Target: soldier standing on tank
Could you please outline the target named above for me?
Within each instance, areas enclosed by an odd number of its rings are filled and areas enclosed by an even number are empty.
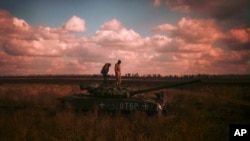
[[[121,84],[121,65],[120,67],[121,62],[119,59],[118,61],[115,65],[115,69],[116,81],[116,86],[122,85]]]
[[[112,65],[110,63],[106,63],[103,67],[101,71],[101,73],[103,76],[103,84],[108,84],[108,77],[109,67]]]

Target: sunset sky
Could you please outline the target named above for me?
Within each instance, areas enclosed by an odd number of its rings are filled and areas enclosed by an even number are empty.
[[[108,62],[112,64],[109,74],[114,74],[114,66],[119,58],[122,62],[121,66],[123,75],[128,73],[174,75],[195,74],[250,74],[250,0],[193,0],[7,0],[2,0],[0,3],[0,75],[24,75],[47,74],[99,74],[103,65]]]

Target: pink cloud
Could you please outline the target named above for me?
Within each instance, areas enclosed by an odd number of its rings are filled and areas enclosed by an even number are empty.
[[[95,36],[97,40],[106,41],[122,42],[125,41],[132,41],[136,39],[140,38],[139,34],[138,34],[132,30],[131,30],[121,29],[123,30],[115,31],[109,31],[103,30],[105,31],[100,30],[102,31],[97,31]]]
[[[121,23],[121,22],[116,19],[113,19],[107,22],[102,25],[100,30],[104,31],[105,30],[112,30],[110,31],[122,30],[123,28],[122,24]]]
[[[199,15],[204,16],[215,19],[217,21],[216,22],[220,23],[221,28],[226,28],[232,26],[236,26],[245,25],[245,17],[246,19],[245,13],[247,9],[249,9],[250,4],[249,0],[242,0],[238,1],[232,0],[215,0],[217,1],[209,0],[201,0],[197,1],[185,0],[166,0],[167,6],[169,6],[171,9],[178,10],[190,13],[194,13]]]
[[[85,32],[86,30],[85,23],[84,19],[79,18],[81,17],[74,16],[62,26],[63,29],[74,32]]]
[[[174,43],[173,39],[163,35],[155,35],[153,36],[149,38],[148,37],[147,43],[149,46],[154,47],[156,48],[154,49],[162,49],[160,48],[164,49],[160,51],[162,51],[164,50],[165,51],[171,51],[175,50],[175,47],[174,46],[170,46],[173,41]]]
[[[211,66],[209,66],[220,73],[229,73],[226,71],[230,70],[234,70],[234,73],[248,73],[250,67],[248,66],[249,62],[249,56],[250,52],[248,51],[238,51],[226,50],[218,49],[214,48],[213,50],[215,50],[211,54],[213,58],[213,60],[211,60]]]
[[[29,27],[28,23],[21,19],[19,19],[15,17],[13,19],[13,24],[19,28],[19,29],[24,30],[29,30],[30,27]]]
[[[49,57],[58,56],[62,56],[65,50],[73,46],[77,46],[78,44],[78,40],[75,36],[60,28],[41,27],[35,28],[31,27],[26,21],[11,16],[10,14],[2,12],[5,16],[0,20],[1,21],[3,26],[0,27],[0,31],[5,34],[5,36],[1,36],[0,40],[2,45],[2,48],[6,53],[17,56],[44,56]]]
[[[215,21],[211,19],[204,20],[200,19],[182,18],[179,22],[177,28],[179,29],[173,32],[172,31],[172,36],[176,36],[180,37],[187,42],[206,43],[214,43],[214,42],[222,37],[222,34],[219,29],[216,25]]]
[[[110,21],[105,23],[106,24],[102,25],[100,29],[96,31],[96,33],[92,38],[92,40],[101,45],[105,47],[113,47],[123,49],[127,49],[140,46],[144,44],[143,40],[139,34],[137,33],[132,29],[127,29],[121,25],[119,21],[115,19],[114,19]]]
[[[191,12],[191,8],[187,3],[186,5],[184,0],[166,0],[166,5],[168,6],[173,10],[180,10],[188,13]]]
[[[183,17],[178,23],[177,26],[170,25],[168,24],[164,24],[157,26],[153,28],[155,31],[162,32],[168,32],[170,37],[173,39],[178,39],[176,40],[187,42],[185,43],[205,44],[212,44],[216,42],[218,40],[224,37],[223,36],[223,35],[217,26],[214,20],[210,19],[197,19],[187,18]]]
[[[236,30],[232,30],[226,34],[222,33],[216,24],[214,20],[210,19],[204,20],[205,19],[200,19],[182,18],[177,25],[175,30],[170,31],[168,30],[158,30],[161,31],[169,31],[169,36],[160,35],[156,35],[150,38],[149,42],[151,46],[155,47],[155,51],[159,54],[151,59],[160,62],[166,62],[167,64],[171,64],[172,68],[180,69],[177,73],[181,74],[190,73],[197,73],[201,72],[208,73],[229,73],[231,69],[235,70],[236,69],[235,73],[243,73],[248,71],[246,65],[250,59],[247,55],[250,52],[243,54],[242,52],[234,51],[227,51],[223,49],[223,46],[220,48],[214,46],[215,43],[222,40],[226,37],[231,39],[238,40],[238,42],[248,42],[249,34],[247,29]],[[242,69],[237,69],[237,63],[241,63]],[[158,29],[160,29],[164,26],[157,26]],[[171,71],[166,69],[165,72]],[[161,25],[167,25],[166,23]],[[160,71],[164,72],[164,70]]]
[[[227,38],[231,38],[234,39],[240,43],[245,43],[250,42],[250,28],[247,29],[241,28],[237,29],[231,29],[228,34],[227,37]]]
[[[45,40],[41,38],[40,38],[36,40],[30,40],[32,41],[27,40],[17,39],[13,39],[6,41],[6,43],[3,47],[6,52],[13,55],[17,55],[38,56],[57,56],[61,55],[63,50],[66,48],[64,44],[59,42],[58,40]]]
[[[3,35],[5,35],[1,37],[6,40],[9,38],[24,38],[23,35],[24,34],[29,34],[32,29],[27,22],[26,23],[23,19],[15,18],[17,17],[12,17],[9,12],[0,9],[0,33]]]
[[[22,74],[31,74],[33,69],[31,68],[24,67],[32,61],[32,59],[31,58],[23,56],[16,56],[10,55],[2,51],[0,51],[0,65],[1,69],[0,71],[2,75],[7,74],[11,75]]]
[[[4,10],[0,9],[0,25],[1,23],[0,32],[2,33],[10,31],[15,31],[12,29],[13,25],[13,19],[9,12],[8,12]]]
[[[151,38],[148,44],[157,51],[162,52],[171,52],[188,53],[192,53],[196,52],[197,53],[201,52],[205,52],[211,49],[211,47],[212,47],[210,43],[199,43],[187,42],[180,37],[171,38],[166,36],[160,35],[156,35]]]
[[[172,31],[177,29],[177,27],[170,24],[163,24],[158,26],[154,28],[153,27],[153,31],[158,32],[165,32]]]
[[[249,29],[245,28],[236,28],[229,30],[225,33],[222,33],[213,19],[202,19],[182,18],[177,25],[172,25],[165,23],[155,27],[156,35],[143,38],[133,29],[129,29],[123,26],[119,20],[115,19],[103,23],[93,36],[87,37],[77,37],[70,31],[86,31],[81,28],[77,28],[70,30],[70,26],[66,28],[66,24],[70,22],[86,26],[82,23],[78,21],[82,19],[76,16],[74,20],[70,20],[62,27],[45,27],[47,26],[34,27],[30,26],[26,21],[12,16],[7,12],[2,10],[0,13],[0,60],[1,74],[42,74],[46,73],[51,74],[99,74],[103,63],[110,62],[114,66],[118,59],[122,59],[122,74],[129,73],[150,74],[155,73],[164,74],[179,74],[206,73],[214,74],[215,73],[231,73],[233,69],[237,73],[244,73],[249,72],[250,68],[248,66],[250,63],[249,50],[236,50],[224,49],[224,46],[214,45],[218,41],[223,41],[228,44],[233,43],[239,45],[249,43]],[[160,35],[161,32],[168,32],[168,35]],[[114,74],[113,69],[110,69],[110,74]]]
[[[220,40],[225,44],[225,46],[228,48],[232,50],[250,50],[249,45],[250,47],[250,29],[248,28],[235,28],[231,29],[225,33],[224,38]]]
[[[161,0],[154,0],[154,6],[157,7],[161,5]]]

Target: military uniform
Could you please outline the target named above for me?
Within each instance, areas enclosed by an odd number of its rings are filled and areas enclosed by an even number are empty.
[[[119,59],[118,61],[115,65],[115,69],[116,81],[116,86],[122,85],[121,84],[121,64],[120,66],[121,62]]]

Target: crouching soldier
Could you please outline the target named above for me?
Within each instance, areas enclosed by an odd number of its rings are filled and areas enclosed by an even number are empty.
[[[108,77],[109,67],[112,65],[110,63],[106,63],[103,67],[101,71],[101,73],[103,76],[103,84],[108,84]]]

